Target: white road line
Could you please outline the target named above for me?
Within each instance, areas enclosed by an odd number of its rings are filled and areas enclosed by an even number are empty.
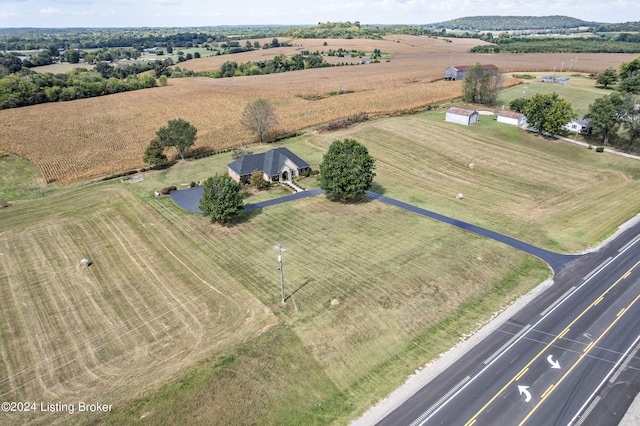
[[[443,408],[454,398],[476,379],[482,375],[488,368],[506,353],[517,343],[532,330],[540,324],[544,319],[568,300],[573,295],[589,282],[593,278],[597,275],[612,262],[620,256],[632,246],[640,239],[637,239],[613,258],[604,262],[597,268],[589,274],[588,278],[585,278],[583,282],[566,296],[566,298],[558,303],[542,317],[530,328],[520,336],[500,354],[499,354],[475,375],[456,391],[443,401],[441,405],[434,409],[434,407],[429,408],[430,413],[425,412],[410,425],[415,426],[423,426],[429,419]],[[451,391],[446,394],[449,395]],[[419,421],[420,418],[424,420]]]
[[[568,425],[574,424],[585,408],[591,401],[604,385],[605,383],[613,374],[620,366],[623,360],[627,359],[629,354],[634,347],[640,342],[640,334],[618,360],[605,376],[603,380],[600,383],[589,396],[585,401],[585,402],[576,413],[570,421]],[[585,412],[583,418],[586,418],[589,413]],[[578,424],[582,423],[583,419],[581,418]]]
[[[492,360],[515,340],[517,339],[528,330],[531,326],[532,325],[528,324],[525,326],[516,334],[508,341],[503,345],[493,354],[482,363],[486,365],[492,361]]]
[[[573,286],[568,290],[560,297],[553,303],[546,308],[545,310],[540,313],[540,316],[545,316],[548,312],[548,311],[552,309],[559,303],[570,293],[577,287]]]
[[[588,279],[597,271],[598,271],[605,266],[602,265],[605,265],[613,259],[612,257],[609,257],[583,278],[583,280],[587,280]],[[620,253],[624,252],[622,251],[618,252]]]
[[[410,426],[416,426],[425,419],[424,417],[428,416],[431,412],[436,409],[438,405],[448,398],[454,392],[472,378],[470,376],[466,376],[466,377],[444,395],[426,411],[418,418],[411,423]]]

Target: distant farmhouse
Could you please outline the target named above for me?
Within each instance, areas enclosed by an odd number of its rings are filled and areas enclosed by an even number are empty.
[[[523,114],[510,111],[502,110],[497,113],[496,121],[502,123],[513,125],[520,127],[524,126],[526,122],[526,116]]]
[[[562,127],[564,128],[562,129],[572,132],[583,134],[587,134],[591,133],[592,129],[590,124],[591,120],[587,118],[578,118],[573,120]]]
[[[450,107],[446,112],[446,121],[464,125],[468,125],[473,124],[478,122],[479,112],[455,107]]]
[[[261,171],[264,176],[264,180],[271,182],[275,182],[291,180],[294,177],[299,176],[310,168],[310,165],[295,154],[286,148],[281,147],[259,154],[246,155],[228,164],[228,174],[237,182],[247,182],[254,171]]]
[[[464,80],[468,71],[475,67],[472,65],[465,65],[461,66],[450,66],[444,70],[444,80]],[[484,74],[488,73],[497,74],[499,69],[494,65],[488,64],[486,65],[482,65],[483,72]]]
[[[568,84],[571,78],[567,77],[546,76],[541,77],[541,82],[545,83],[564,84]]]

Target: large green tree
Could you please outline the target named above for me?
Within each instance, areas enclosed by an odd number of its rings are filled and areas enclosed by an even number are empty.
[[[608,145],[610,136],[622,125],[626,116],[633,113],[634,104],[633,95],[626,93],[614,92],[609,95],[598,98],[589,106],[589,113],[585,116],[591,120],[591,126],[595,134],[601,137],[605,146]]]
[[[224,223],[233,217],[239,214],[243,209],[243,198],[241,194],[241,185],[233,180],[230,176],[217,174],[213,177],[209,178],[205,181],[203,195],[199,204],[200,210],[207,216],[211,216],[212,222]]]
[[[277,119],[274,108],[268,100],[260,98],[246,105],[242,116],[241,123],[244,127],[258,135],[260,144],[263,144],[263,137],[265,133],[277,125]]]
[[[627,116],[623,124],[625,128],[628,139],[626,148],[627,152],[631,151],[640,138],[640,115],[634,113]]]
[[[184,155],[187,149],[194,145],[196,139],[197,129],[183,118],[168,120],[168,125],[162,127],[157,131],[156,136],[160,144],[166,147],[175,147],[182,160],[184,160]]]
[[[624,81],[624,80],[640,73],[640,58],[637,58],[629,62],[623,63],[620,67],[619,78]]]
[[[598,75],[596,79],[596,83],[606,89],[609,86],[615,84],[618,80],[618,74],[614,68],[608,68]]]
[[[164,147],[157,139],[153,139],[147,147],[143,155],[143,161],[147,164],[154,165],[158,165],[163,163],[167,161],[167,157],[164,153]]]
[[[501,75],[496,69],[484,69],[480,63],[476,63],[466,74],[463,84],[463,99],[470,102],[485,104],[492,104],[496,101],[501,85]]]
[[[370,189],[375,175],[374,171],[375,165],[375,159],[369,155],[367,148],[363,145],[352,139],[346,139],[342,141],[337,140],[332,143],[324,156],[320,168],[320,187],[330,194],[335,195],[343,199],[347,199],[364,194],[366,190]]]
[[[538,93],[533,95],[528,102],[525,111],[529,125],[537,130],[539,134],[546,132],[553,134],[559,133],[563,126],[570,122],[576,116],[570,103],[564,99],[560,98],[556,92],[550,93]]]

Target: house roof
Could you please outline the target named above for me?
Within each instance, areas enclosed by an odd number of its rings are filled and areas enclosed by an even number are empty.
[[[499,116],[516,119],[518,120],[524,117],[525,117],[525,115],[520,113],[510,111],[502,110],[500,111],[499,111],[497,115]]]
[[[465,71],[473,68],[476,65],[463,65],[459,66],[452,66],[449,68],[453,68],[459,71]],[[490,64],[484,64],[486,65],[482,65],[482,69],[486,70],[491,69],[497,69],[498,67],[494,65]]]
[[[261,171],[270,176],[278,174],[284,165],[287,159],[293,162],[297,168],[303,169],[309,167],[308,163],[286,148],[281,147],[270,150],[264,153],[256,154],[246,155],[228,164],[228,167],[241,176],[248,175],[257,170]]]
[[[470,110],[454,107],[450,107],[447,111],[447,113],[450,113],[458,115],[466,116],[470,116],[475,113],[477,113],[477,111]]]

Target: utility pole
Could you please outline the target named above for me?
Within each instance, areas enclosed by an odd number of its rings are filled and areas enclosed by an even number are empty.
[[[276,244],[273,248],[279,251],[278,257],[280,274],[281,295],[281,299],[283,304],[285,303],[284,280],[283,267],[283,263],[282,254],[286,249],[282,248],[280,244]]]

